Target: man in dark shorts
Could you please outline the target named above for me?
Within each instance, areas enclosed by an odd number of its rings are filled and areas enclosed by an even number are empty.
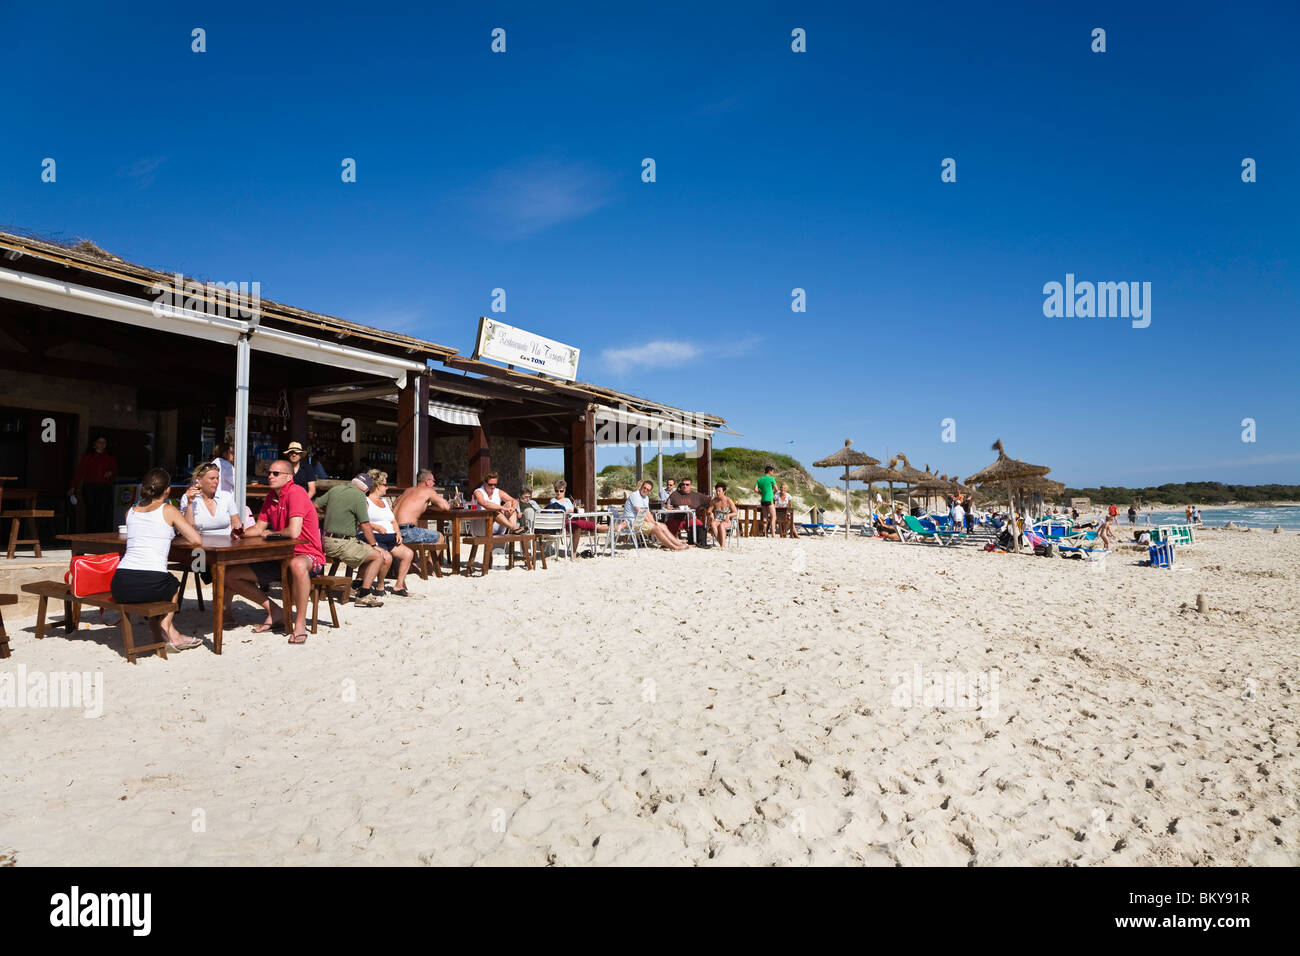
[[[323,573],[325,560],[316,510],[304,489],[293,482],[292,466],[285,460],[277,460],[271,464],[267,479],[271,490],[264,502],[255,525],[243,532],[245,537],[259,538],[272,531],[294,541],[294,554],[290,562],[291,584],[295,609],[294,627],[289,642],[297,645],[307,641],[306,619],[310,579]],[[267,612],[267,620],[253,629],[256,634],[283,624],[283,614],[258,586],[258,578],[266,575],[269,567],[279,580],[279,562],[265,562],[258,565],[231,567],[227,573],[226,584],[235,592],[262,606]]]

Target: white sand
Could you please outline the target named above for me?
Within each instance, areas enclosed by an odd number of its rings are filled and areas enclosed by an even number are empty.
[[[105,714],[88,720],[78,710],[0,709],[0,852],[23,864],[317,864],[772,863],[1297,865],[1299,858],[1296,668],[1300,536],[1208,531],[1172,572],[1136,567],[1137,553],[1115,553],[1105,565],[860,540],[746,541],[741,552],[642,553],[466,579],[412,580],[424,600],[342,612],[344,630],[325,627],[302,648],[243,628],[228,633],[221,658],[204,649],[127,665],[114,627],[35,642],[23,619],[9,619],[15,654],[0,671],[100,670],[105,680]],[[932,671],[998,671],[997,710],[894,705],[892,677]],[[180,626],[192,633],[202,618],[189,601]],[[1209,599],[1208,614],[1184,609],[1200,591]]]

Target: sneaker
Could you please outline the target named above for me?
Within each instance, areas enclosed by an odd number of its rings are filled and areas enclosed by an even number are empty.
[[[367,593],[358,597],[352,602],[354,606],[363,607],[379,607],[383,606],[383,602],[381,601],[372,594]]]

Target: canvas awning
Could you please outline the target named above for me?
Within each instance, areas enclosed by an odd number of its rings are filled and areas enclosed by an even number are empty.
[[[715,429],[677,417],[637,412],[627,408],[596,405],[595,410],[596,442],[600,445],[634,445],[652,442],[683,442],[711,438]]]
[[[455,425],[479,427],[481,423],[479,415],[480,409],[473,407],[444,402],[429,401],[429,414],[442,421]]]

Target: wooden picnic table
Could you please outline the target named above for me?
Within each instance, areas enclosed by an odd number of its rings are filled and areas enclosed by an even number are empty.
[[[261,537],[245,538],[206,534],[201,536],[206,565],[212,576],[213,636],[215,653],[222,654],[223,621],[225,597],[225,574],[228,567],[253,564],[265,561],[278,561],[281,567],[282,599],[284,619],[290,628],[293,617],[293,596],[290,577],[289,563],[294,554],[293,539],[267,540]],[[69,542],[73,555],[112,553],[125,554],[127,536],[116,532],[57,535],[57,539]],[[189,544],[183,537],[177,536],[172,545],[168,560],[188,567],[192,564],[196,547]],[[184,596],[178,594],[178,607]]]
[[[741,535],[747,537],[756,537],[763,536],[762,519],[762,505],[758,503],[747,503],[735,502],[739,513],[738,525]],[[778,536],[793,538],[798,536],[794,529],[793,508],[787,507],[776,507],[776,528]]]
[[[448,535],[449,541],[448,554],[454,574],[461,574],[461,551],[462,523],[471,520],[485,520],[493,517],[494,513],[481,509],[464,508],[445,510],[428,507],[420,518],[424,522],[435,521],[439,522],[448,521],[452,525]],[[487,536],[491,536],[494,532],[495,520],[488,520]],[[467,567],[466,571],[467,575],[471,569]]]

